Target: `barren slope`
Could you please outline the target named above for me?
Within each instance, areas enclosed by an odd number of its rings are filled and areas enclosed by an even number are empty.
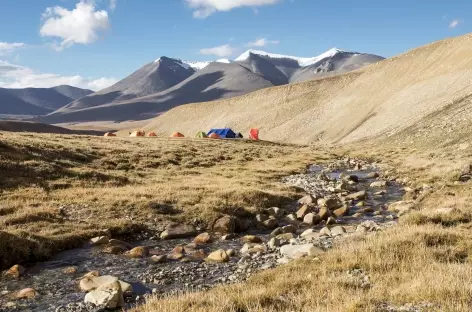
[[[157,118],[145,128],[167,134],[175,130],[191,135],[198,130],[206,130],[212,127],[228,126],[245,133],[252,127],[260,127],[262,139],[307,143],[319,140],[330,142],[349,142],[382,134],[393,134],[413,125],[435,111],[441,110],[447,105],[472,94],[472,34],[440,41],[408,52],[402,55],[373,64],[357,71],[333,77],[262,90],[236,98],[208,103],[180,106]]]

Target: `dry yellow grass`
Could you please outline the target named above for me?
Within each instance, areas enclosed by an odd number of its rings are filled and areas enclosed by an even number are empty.
[[[283,186],[278,181],[283,176],[303,169],[309,162],[322,159],[322,155],[306,147],[258,142],[239,141],[136,138],[132,139],[52,135],[3,133],[0,137],[0,190],[0,234],[2,243],[0,247],[0,263],[3,267],[17,261],[34,261],[51,255],[59,250],[73,247],[103,230],[110,229],[117,235],[150,228],[170,220],[192,222],[197,219],[204,224],[208,224],[219,215],[226,213],[246,217],[261,208],[282,205],[300,194],[297,190]]]
[[[324,142],[351,142],[361,139],[396,133],[408,128],[455,103],[462,101],[472,93],[472,86],[469,82],[472,78],[472,34],[440,41],[408,52],[399,56],[376,63],[351,73],[297,84],[265,89],[235,98],[219,101],[180,106],[164,114],[145,127],[166,136],[176,130],[188,135],[194,135],[196,131],[207,130],[212,127],[231,127],[247,135],[249,128],[260,127],[263,139],[300,143],[311,143],[320,140]],[[465,111],[471,111],[470,102],[463,102]]]

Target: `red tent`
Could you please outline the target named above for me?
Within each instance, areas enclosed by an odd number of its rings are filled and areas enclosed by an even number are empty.
[[[250,130],[249,138],[253,140],[259,140],[259,129],[255,128],[254,128]]]

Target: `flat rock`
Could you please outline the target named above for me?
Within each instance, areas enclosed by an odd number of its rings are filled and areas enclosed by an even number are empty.
[[[311,256],[323,253],[323,251],[321,248],[317,247],[312,244],[305,244],[303,245],[285,245],[280,248],[280,253],[284,256],[291,258],[292,258],[296,255],[302,254],[306,254],[307,256]]]
[[[196,235],[197,232],[194,226],[185,224],[172,223],[168,225],[167,226],[165,231],[161,233],[160,237],[163,239],[169,239],[184,238]]]

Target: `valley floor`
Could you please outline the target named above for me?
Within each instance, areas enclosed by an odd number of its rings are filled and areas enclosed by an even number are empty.
[[[1,266],[5,268],[20,261],[35,261],[46,258],[61,250],[74,248],[107,228],[116,236],[159,227],[170,220],[209,224],[221,214],[249,216],[262,208],[284,205],[304,195],[301,190],[278,183],[282,177],[302,171],[311,163],[322,163],[346,155],[388,164],[394,170],[382,173],[392,179],[401,178],[410,187],[404,199],[414,204],[414,210],[400,217],[398,226],[367,236],[361,236],[336,244],[333,249],[314,258],[301,259],[284,266],[255,275],[247,283],[218,287],[209,291],[149,300],[135,311],[228,311],[247,312],[272,311],[470,311],[472,307],[472,267],[470,260],[472,253],[472,191],[466,179],[472,158],[468,144],[428,145],[419,138],[415,148],[399,139],[388,144],[373,142],[335,148],[286,145],[263,142],[136,138],[119,138],[7,133],[0,134],[0,184]],[[369,277],[368,287],[346,276],[354,269]],[[439,208],[452,208],[441,212]]]

